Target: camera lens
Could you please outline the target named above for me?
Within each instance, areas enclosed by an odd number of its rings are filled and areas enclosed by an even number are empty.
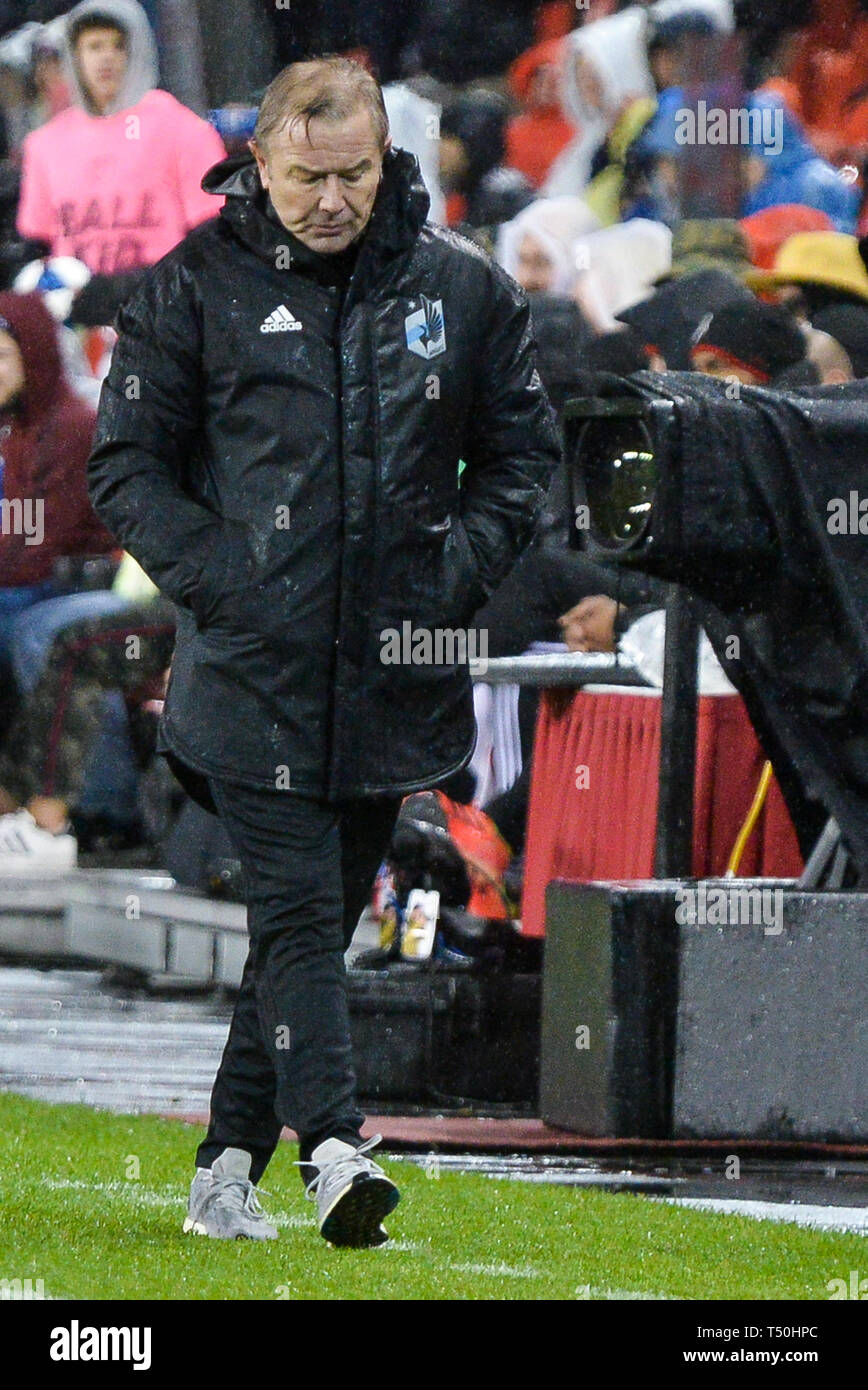
[[[621,420],[601,418],[588,420],[582,430],[578,445],[590,518],[590,534],[598,544],[611,550],[624,550],[636,546],[645,536],[649,528],[656,489],[657,472],[651,437],[640,419]]]

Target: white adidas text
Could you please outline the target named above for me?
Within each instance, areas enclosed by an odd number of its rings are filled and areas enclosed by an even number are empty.
[[[261,333],[292,331],[300,331],[303,324],[295,318],[285,305],[281,304],[265,319],[260,328]]]

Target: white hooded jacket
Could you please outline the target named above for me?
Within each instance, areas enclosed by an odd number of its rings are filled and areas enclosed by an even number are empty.
[[[647,57],[648,23],[658,22],[686,12],[700,12],[707,15],[723,33],[733,29],[732,0],[659,0],[648,8],[637,5],[572,31],[565,44],[562,83],[562,104],[565,116],[577,127],[578,135],[561,153],[552,166],[542,192],[549,197],[581,193],[588,183],[593,155],[610,131],[624,102],[630,99],[655,96],[655,88]],[[577,62],[579,58],[586,61],[599,81],[603,93],[600,105],[591,109],[583,99],[577,79]]]

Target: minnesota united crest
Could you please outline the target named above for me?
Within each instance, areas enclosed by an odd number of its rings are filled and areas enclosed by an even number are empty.
[[[443,308],[441,299],[432,301],[423,295],[420,296],[422,308],[406,316],[405,321],[406,344],[410,351],[425,359],[430,359],[445,351],[446,344]]]

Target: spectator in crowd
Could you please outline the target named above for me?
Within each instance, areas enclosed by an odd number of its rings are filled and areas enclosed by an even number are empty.
[[[20,705],[0,758],[0,875],[40,876],[73,868],[77,857],[77,842],[70,830],[70,813],[86,799],[89,773],[104,721],[106,693],[121,692],[129,700],[159,698],[164,692],[164,675],[171,659],[175,630],[174,611],[151,587],[151,598],[137,604],[121,603],[113,614],[82,618],[65,626],[55,640],[37,682]],[[97,770],[104,784],[107,780],[105,767]]]
[[[537,44],[519,57],[509,69],[508,82],[512,96],[521,109],[507,124],[505,162],[525,176],[534,189],[540,189],[555,159],[574,137],[575,129],[563,114],[559,99],[559,76],[565,39],[556,37]]]
[[[680,278],[708,269],[720,269],[743,282],[752,270],[748,244],[737,220],[726,218],[682,219],[674,230],[672,237],[670,278]]]
[[[855,379],[868,378],[868,302],[864,308],[854,305],[832,306],[815,314],[812,323],[814,328],[831,336],[846,353]]]
[[[798,319],[799,327],[805,336],[807,344],[807,361],[812,374],[808,380],[812,383],[827,385],[843,384],[854,379],[852,362],[841,343],[829,333],[818,328],[804,320]]]
[[[600,230],[595,228],[596,219],[582,198],[538,199],[499,231],[497,254],[502,266],[529,292],[546,292],[573,297],[598,332],[614,328],[616,314],[646,297],[654,282],[669,271],[671,237],[667,228],[656,223],[638,219],[626,224]]]
[[[31,80],[34,93],[33,114],[35,126],[45,124],[70,105],[70,85],[63,72],[62,43],[60,36],[60,20],[49,26],[44,26],[38,33],[31,52]]]
[[[807,347],[805,338],[786,311],[780,307],[754,302],[727,305],[710,315],[696,336],[691,352],[692,367],[704,374],[749,385],[774,386],[785,372],[804,361]]]
[[[790,63],[786,64],[787,73],[799,92],[802,118],[807,126],[809,138],[822,155],[838,164],[849,160],[861,164],[868,149],[868,95],[865,84],[866,62],[868,58],[868,11],[863,0],[824,0],[813,5],[813,15],[803,15],[803,27]],[[779,0],[785,9],[790,10],[789,0]]]
[[[681,217],[680,196],[680,165],[684,147],[675,138],[676,112],[685,104],[681,89],[673,88],[661,94],[651,116],[625,150],[621,162],[620,178],[616,190],[620,218],[625,221],[639,217],[657,220],[673,229],[677,227]]]
[[[548,196],[582,192],[591,177],[593,156],[610,134],[626,105],[640,97],[654,99],[657,90],[649,61],[648,38],[656,23],[690,12],[707,16],[718,31],[732,28],[732,11],[729,0],[662,0],[651,6],[630,5],[619,13],[572,31],[565,46],[562,91],[563,112],[578,132],[553,165],[543,190]]]
[[[497,254],[501,265],[527,292],[543,292],[573,297],[581,270],[576,261],[575,250],[580,237],[600,226],[597,219],[581,197],[566,196],[557,198],[538,198],[502,226],[498,235]]]
[[[745,52],[745,87],[752,90],[774,75],[792,70],[813,30],[823,14],[840,6],[841,0],[734,0],[733,9],[737,28],[744,42]],[[858,0],[842,0],[848,6]],[[800,96],[804,95],[804,87],[800,85]]]
[[[619,314],[619,320],[633,327],[645,345],[659,353],[665,361],[669,370],[691,370],[690,350],[694,333],[705,316],[732,302],[748,305],[754,303],[754,295],[728,271],[710,266],[686,275],[680,275],[660,287],[655,294]]]
[[[584,194],[589,205],[599,218],[601,226],[607,227],[621,220],[625,195],[625,180],[628,153],[652,120],[656,107],[654,100],[646,97],[639,97],[626,102],[605,140],[592,159],[589,182]]]
[[[755,269],[772,270],[778,252],[789,237],[801,232],[834,231],[833,225],[826,213],[800,204],[780,204],[762,210],[740,219],[739,225],[747,242],[750,259]]]
[[[92,510],[87,493],[85,469],[94,427],[94,412],[71,389],[63,373],[55,324],[39,294],[19,295],[7,291],[0,294],[0,413],[2,417],[2,534],[0,538],[0,672],[8,686],[11,677],[10,654],[17,627],[26,615],[30,623],[35,604],[42,608],[62,594],[65,586],[54,576],[57,562],[65,557],[108,556],[116,544]]]
[[[221,201],[203,192],[199,183],[206,169],[226,153],[214,129],[166,92],[156,89],[157,69],[155,42],[144,12],[136,0],[84,0],[67,16],[65,57],[74,104],[24,139],[21,196],[17,225],[22,236],[43,242],[52,254],[76,256],[94,273],[111,274],[153,264],[194,227],[217,212]]]
[[[675,181],[672,166],[681,154],[681,148],[672,137],[672,115],[685,101],[681,86],[685,53],[690,42],[698,42],[718,31],[709,15],[699,11],[690,10],[668,17],[657,17],[648,24],[647,55],[648,67],[659,98],[641,97],[625,100],[609,134],[592,159],[590,180],[585,196],[605,227],[625,217],[625,204],[635,203],[636,191],[633,186],[638,151],[653,157],[653,169],[647,169],[651,183],[659,179],[658,204],[650,214],[672,226],[676,218],[666,212],[666,204],[659,196],[663,188],[668,189],[673,202]],[[643,216],[641,208],[634,206],[628,216]],[[664,131],[669,137],[664,144],[662,138]]]
[[[638,371],[667,371],[667,365],[661,354],[651,345],[644,343],[639,333],[628,325],[619,324],[617,328],[599,336],[589,345],[583,361],[583,369],[605,372],[626,376]]]
[[[444,83],[461,84],[501,75],[515,58],[530,46],[534,38],[534,12],[537,7],[526,0],[475,0],[472,5],[463,0],[420,0],[415,39],[416,59],[422,69]]]
[[[575,246],[575,257],[579,272],[575,296],[599,332],[608,332],[616,327],[617,316],[634,305],[645,300],[655,285],[669,275],[671,268],[672,235],[668,227],[656,221],[638,218],[586,234]]]
[[[504,165],[506,121],[509,109],[507,100],[498,93],[474,89],[445,104],[440,117],[440,183],[446,198],[446,212],[448,225],[463,225],[471,229],[495,227],[512,218],[533,200],[534,194],[529,181],[517,170]]]
[[[658,9],[647,30],[647,51],[648,63],[656,91],[661,93],[671,88],[681,87],[688,76],[685,65],[688,54],[701,41],[719,32],[719,26],[710,14],[699,9],[690,9],[668,15]]]
[[[837,232],[851,233],[856,229],[860,199],[859,190],[844,181],[840,172],[822,159],[808,141],[798,120],[776,93],[759,91],[754,94],[748,107],[751,120],[750,140],[746,143],[744,160],[747,191],[742,207],[742,215],[746,216],[772,206],[797,203],[826,213]]]
[[[805,232],[793,235],[781,246],[771,271],[753,271],[746,274],[745,281],[755,292],[773,295],[809,320],[823,309],[836,305],[849,304],[859,307],[868,304],[868,275],[855,237],[837,232]]]
[[[610,133],[625,103],[640,97],[654,99],[654,88],[644,44],[645,18],[640,7],[632,6],[624,11],[573,31],[565,44],[561,99],[565,116],[576,129],[577,135],[554,162],[542,191],[548,196],[578,195],[590,181],[593,155]]]

